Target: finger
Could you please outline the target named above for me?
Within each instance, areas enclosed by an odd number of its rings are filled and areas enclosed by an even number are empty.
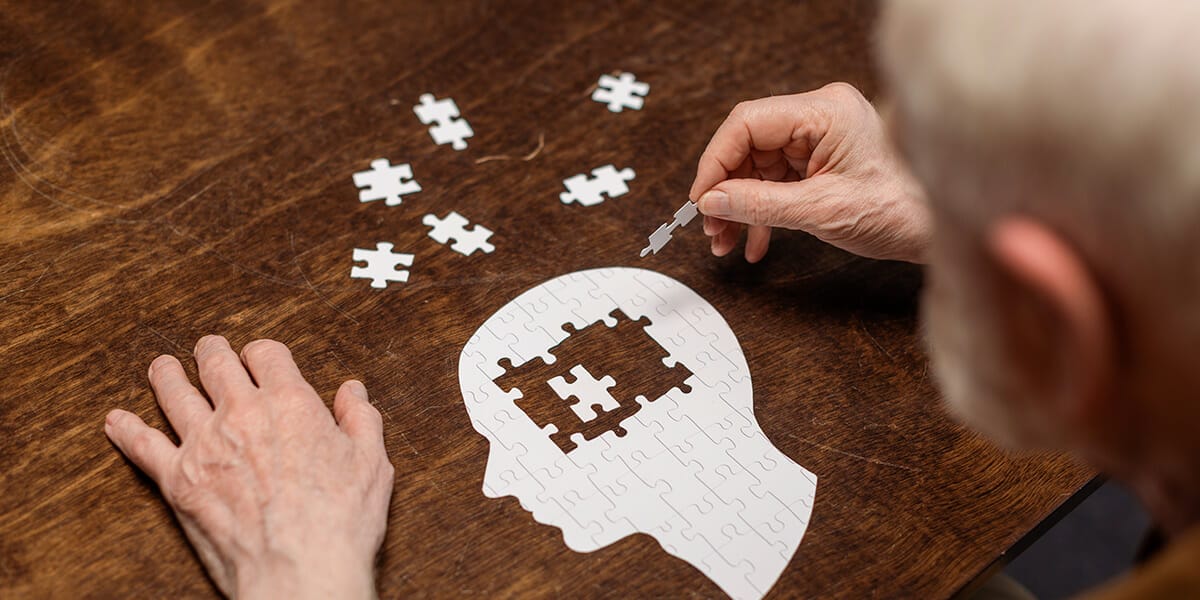
[[[292,387],[309,387],[295,363],[292,355],[287,346],[274,340],[261,339],[250,342],[243,347],[240,356],[259,388],[281,389]]]
[[[769,245],[772,228],[767,226],[754,225],[748,227],[747,240],[745,250],[745,257],[748,262],[755,263],[759,261],[766,255]]]
[[[732,223],[727,226],[717,235],[712,238],[712,251],[715,256],[722,257],[730,253],[736,246],[740,238],[741,229],[741,225],[737,223]]]
[[[362,383],[355,380],[349,380],[342,384],[335,396],[333,407],[334,417],[342,431],[352,438],[365,443],[382,442],[382,418],[380,412],[369,402],[366,390]]]
[[[730,224],[730,222],[716,217],[705,216],[703,228],[705,234],[711,237],[717,235],[722,230]]]
[[[194,352],[202,385],[209,395],[215,407],[219,407],[225,402],[253,394],[257,389],[238,356],[223,337],[210,335],[199,339]]]
[[[700,158],[695,179],[688,195],[694,202],[702,194],[731,175],[738,166],[749,158],[752,151],[768,152],[782,149],[793,141],[798,129],[806,130],[805,137],[828,129],[829,118],[824,102],[806,100],[807,93],[793,96],[776,96],[739,104],[716,131]]]
[[[833,178],[828,174],[817,178],[788,182],[765,181],[750,179],[726,180],[700,197],[696,205],[702,214],[740,223],[795,229],[806,229],[812,226],[811,219],[818,216],[814,211],[829,194],[829,185],[819,180]]]
[[[751,157],[754,167],[754,174],[760,179],[780,181],[784,179],[791,168],[782,151],[777,150],[765,152],[756,150],[752,150]]]
[[[211,405],[191,383],[179,361],[172,356],[163,355],[156,358],[149,367],[148,377],[159,405],[163,410],[170,424],[181,439],[186,439],[194,425],[213,413]]]
[[[117,409],[108,413],[105,422],[105,432],[110,439],[126,457],[161,486],[163,479],[174,459],[178,449],[162,432],[145,424],[139,416],[123,410]]]

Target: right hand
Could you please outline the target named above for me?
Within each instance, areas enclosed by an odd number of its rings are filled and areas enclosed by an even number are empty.
[[[772,227],[803,230],[830,244],[865,257],[922,262],[931,232],[931,221],[922,188],[904,166],[888,142],[882,118],[858,90],[846,83],[833,83],[813,92],[764,98],[739,104],[715,133],[701,157],[689,196],[705,216],[704,231],[712,237],[712,253],[722,257],[732,251],[739,241],[742,224],[748,225],[745,259],[755,263],[767,253]]]

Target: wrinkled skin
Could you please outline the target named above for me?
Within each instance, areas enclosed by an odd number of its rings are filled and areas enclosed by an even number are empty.
[[[190,383],[178,359],[160,355],[150,366],[149,378],[158,402],[182,443],[177,447],[164,433],[145,424],[137,415],[118,409],[108,414],[104,430],[119,449],[157,483],[216,585],[229,597],[374,597],[373,562],[384,536],[394,473],[383,444],[381,415],[368,401],[365,388],[357,381],[346,381],[335,395],[333,415],[299,372],[287,347],[275,341],[259,340],[246,345],[239,357],[224,338],[209,335],[198,342],[194,353],[206,397]]]
[[[834,83],[812,92],[759,99],[738,104],[713,136],[701,157],[689,196],[705,216],[704,230],[712,239],[712,253],[723,257],[736,247],[744,224],[747,228],[746,259],[754,263],[766,256],[773,227],[805,231],[830,244],[864,257],[923,262],[932,227],[922,188],[903,165],[890,144],[883,118],[858,90],[848,84]]]

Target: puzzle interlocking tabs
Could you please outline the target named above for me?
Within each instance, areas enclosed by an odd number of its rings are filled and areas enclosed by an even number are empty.
[[[458,213],[453,211],[444,218],[440,218],[433,214],[426,214],[421,222],[432,228],[428,236],[441,244],[447,244],[452,238],[456,242],[450,246],[455,251],[468,256],[477,251],[488,253],[494,252],[495,248],[488,240],[494,232],[482,226],[476,225],[470,229],[465,228],[470,223],[467,219]]]
[[[355,248],[353,252],[353,261],[358,262],[366,262],[366,267],[356,266],[352,267],[350,277],[354,278],[371,279],[371,288],[382,289],[387,287],[388,282],[408,282],[410,271],[396,268],[397,266],[412,267],[414,254],[392,253],[393,244],[386,242],[378,242],[375,250]]]
[[[628,193],[629,189],[627,183],[635,178],[636,174],[632,168],[616,169],[614,165],[610,164],[596,168],[591,171],[592,177],[588,178],[586,174],[578,174],[568,178],[563,181],[567,191],[560,193],[560,201],[564,204],[578,203],[583,206],[592,206],[603,202],[606,194],[610,198],[615,198]]]
[[[421,191],[421,186],[413,177],[413,172],[409,164],[403,164],[391,165],[389,159],[381,158],[372,161],[370,165],[371,169],[354,173],[353,178],[354,183],[360,190],[359,196],[360,202],[368,202],[383,199],[387,206],[393,206],[400,205],[404,195]]]
[[[622,112],[625,108],[639,110],[643,107],[644,98],[649,92],[649,84],[637,81],[634,74],[622,71],[617,78],[607,74],[600,76],[597,86],[591,97],[594,101],[606,104],[610,112]]]
[[[432,125],[429,130],[431,136],[438,145],[451,144],[454,150],[463,150],[467,148],[466,138],[473,137],[473,130],[467,121],[460,117],[459,109],[453,99],[447,98],[438,100],[431,94],[426,93],[420,96],[418,105],[414,107],[414,111],[423,124]]]
[[[565,274],[526,291],[497,311],[475,333],[460,354],[459,377],[464,401],[473,426],[490,444],[482,488],[486,497],[514,496],[535,521],[560,528],[567,548],[590,553],[636,532],[651,535],[667,553],[689,562],[735,599],[757,600],[767,593],[794,555],[812,514],[817,478],[773,446],[755,420],[749,367],[733,332],[713,307],[680,282],[644,269],[604,268]]]
[[[687,225],[698,213],[698,209],[695,203],[688,201],[676,211],[672,222],[661,226],[648,237],[649,245],[640,252],[640,256],[644,257],[651,253],[657,254],[672,238],[672,233],[679,227]]]
[[[505,373],[494,381],[503,390],[520,389],[522,398],[516,402],[540,427],[555,426],[550,438],[565,454],[573,451],[579,443],[578,434],[586,441],[608,432],[622,438],[627,432],[620,424],[643,408],[641,402],[654,402],[672,389],[691,390],[686,381],[694,374],[679,363],[648,374],[644,360],[648,355],[666,359],[665,351],[643,331],[650,319],[631,320],[618,310],[609,315],[618,321],[614,328],[600,321],[576,332],[568,323],[564,330],[571,333],[565,340],[550,350],[557,358],[567,360],[584,353],[604,356],[597,363],[572,367],[569,373],[576,379],[568,383],[561,374],[546,380],[545,374],[556,370],[537,357],[519,367],[505,367]],[[588,367],[606,375],[600,381],[591,375]],[[574,397],[579,401],[570,406],[562,401]],[[607,390],[614,387],[616,397]]]

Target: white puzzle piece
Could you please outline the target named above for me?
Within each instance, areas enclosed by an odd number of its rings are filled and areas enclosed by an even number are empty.
[[[626,168],[618,170],[610,163],[592,170],[592,177],[588,178],[585,174],[578,174],[564,180],[564,185],[568,191],[560,193],[560,199],[563,204],[577,203],[583,206],[592,206],[603,202],[605,193],[610,198],[615,198],[623,195],[629,191],[627,182],[633,180],[636,174],[632,168]]]
[[[478,250],[487,253],[493,252],[496,248],[487,241],[494,232],[478,224],[470,229],[465,228],[470,223],[467,219],[456,212],[452,212],[444,218],[439,218],[433,214],[426,214],[421,222],[432,228],[428,236],[444,245],[452,239],[456,242],[451,245],[452,249],[464,255],[469,255]]]
[[[432,125],[429,130],[431,136],[438,145],[450,143],[455,150],[464,150],[467,146],[466,138],[473,137],[473,131],[468,122],[460,117],[459,109],[453,99],[447,98],[436,100],[432,94],[424,94],[419,97],[420,104],[414,107],[414,111],[423,124]]]
[[[371,279],[371,287],[379,289],[386,288],[389,281],[398,282],[407,282],[409,278],[409,270],[397,269],[397,266],[411,267],[414,258],[414,254],[392,253],[393,244],[385,242],[378,242],[375,250],[354,248],[353,253],[353,260],[357,262],[366,262],[366,267],[356,266],[352,267],[350,277],[354,278]]]
[[[649,84],[637,81],[633,73],[621,72],[617,78],[607,74],[600,75],[596,90],[591,94],[594,101],[606,104],[611,112],[620,112],[626,108],[640,111],[643,105],[643,99],[649,92]]]
[[[400,205],[404,195],[421,191],[421,186],[413,177],[413,173],[409,164],[391,165],[388,159],[382,158],[370,162],[371,169],[354,173],[353,180],[356,187],[360,188],[359,198],[362,203],[383,199],[387,206],[393,206]]]
[[[640,256],[644,257],[651,253],[657,254],[672,238],[672,234],[676,228],[687,225],[699,213],[696,204],[688,201],[676,211],[672,222],[661,226],[648,237],[649,245],[640,252]]]
[[[606,412],[616,410],[620,405],[607,390],[615,385],[615,381],[610,375],[598,380],[582,365],[577,365],[569,370],[576,380],[569,382],[562,376],[558,376],[547,381],[549,385],[562,400],[569,400],[573,397],[578,401],[569,407],[574,411],[581,421],[586,422],[593,420],[597,417],[595,406]]]
[[[753,413],[753,390],[748,366],[733,331],[712,306],[685,285],[655,272],[630,268],[605,268],[566,274],[526,291],[487,320],[464,347],[459,362],[460,383],[471,424],[491,443],[482,488],[487,497],[515,496],[538,522],[558,527],[569,549],[590,553],[638,531],[654,537],[665,551],[694,565],[733,598],[758,599],[767,593],[791,560],[810,519],[818,478],[777,450],[763,434]],[[599,344],[612,349],[595,365],[580,364],[571,356],[573,344]],[[534,399],[548,399],[556,412],[552,423],[538,423],[522,408]],[[621,383],[628,368],[641,373],[642,389],[624,389]],[[662,356],[661,365],[628,364],[629,357]],[[662,368],[655,378],[644,377],[647,367]],[[590,439],[581,431],[603,425]]]

